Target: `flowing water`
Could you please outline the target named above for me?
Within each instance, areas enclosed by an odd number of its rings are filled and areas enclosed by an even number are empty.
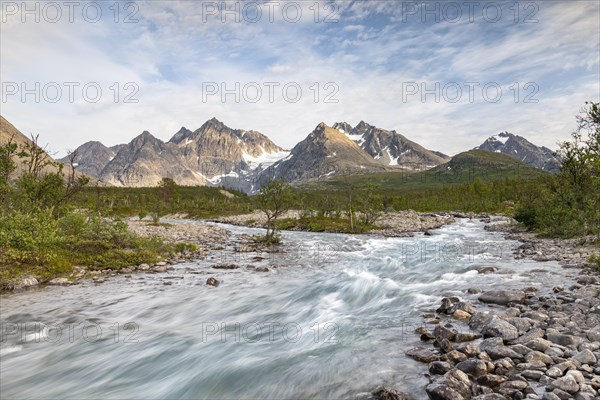
[[[403,352],[419,343],[413,329],[422,323],[421,314],[438,306],[443,295],[455,294],[472,301],[476,297],[465,293],[467,288],[551,287],[564,281],[566,274],[557,263],[514,260],[512,250],[519,243],[503,239],[500,234],[484,231],[481,221],[463,220],[435,231],[431,237],[420,234],[410,238],[391,238],[298,232],[284,232],[284,241],[292,246],[286,253],[258,254],[235,253],[231,245],[206,260],[176,265],[174,271],[158,274],[138,274],[114,277],[102,284],[87,283],[70,287],[51,287],[0,297],[2,336],[0,347],[0,398],[110,398],[267,399],[329,398],[333,399],[366,397],[378,385],[391,385],[418,398],[425,398],[423,387],[428,381],[423,375],[426,367],[406,357]],[[233,261],[242,267],[234,270],[214,270],[211,265]],[[236,235],[257,232],[249,228],[225,226]],[[499,269],[495,274],[478,274],[477,268],[490,265]],[[270,272],[259,272],[246,268],[248,264],[268,267]],[[205,285],[209,276],[220,280],[218,288]]]

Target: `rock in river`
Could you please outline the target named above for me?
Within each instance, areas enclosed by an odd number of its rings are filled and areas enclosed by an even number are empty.
[[[486,291],[480,295],[479,300],[485,303],[488,303],[502,305],[506,305],[510,303],[522,303],[526,297],[524,292],[519,290],[496,290],[494,291]]]

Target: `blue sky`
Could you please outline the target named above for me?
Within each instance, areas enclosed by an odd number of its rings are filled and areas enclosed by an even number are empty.
[[[354,1],[194,1],[80,2],[71,10],[61,2],[27,2],[28,15],[21,3],[2,0],[0,42],[1,113],[25,134],[36,133],[61,155],[87,141],[97,139],[108,145],[127,142],[145,130],[166,141],[182,126],[194,130],[214,116],[234,128],[259,130],[287,149],[305,137],[320,122],[346,121],[355,126],[361,119],[382,128],[393,129],[429,148],[452,154],[477,146],[490,135],[507,130],[554,149],[575,128],[574,117],[586,100],[600,101],[600,1],[446,2]],[[23,97],[22,88],[34,89],[39,82],[40,102],[31,93]],[[238,83],[239,103],[232,92],[222,98],[222,88],[235,92]],[[70,102],[67,82],[73,82],[73,98]],[[81,91],[88,84],[88,100]],[[56,85],[63,96],[56,101]],[[95,96],[97,86],[103,94]],[[431,91],[424,98],[423,89]]]

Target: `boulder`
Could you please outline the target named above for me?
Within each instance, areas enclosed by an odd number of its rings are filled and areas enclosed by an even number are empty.
[[[220,282],[216,279],[211,277],[212,278],[208,278],[207,283],[206,281],[207,285],[208,285],[216,287],[219,286]]]
[[[558,333],[547,333],[547,338],[550,342],[558,344],[562,346],[574,346],[576,347],[584,341],[584,339],[578,336],[564,334]]]
[[[435,361],[429,364],[429,371],[431,374],[438,375],[442,375],[446,373],[450,370],[452,369],[452,364],[451,364],[447,362],[439,361]]]
[[[522,355],[505,346],[495,346],[485,349],[486,353],[494,360],[506,358],[515,359],[522,359]]]
[[[468,360],[460,362],[456,365],[456,368],[476,378],[487,374],[487,362],[475,359],[468,359]]]
[[[48,285],[55,286],[68,286],[72,284],[68,279],[64,278],[54,278],[48,282]]]
[[[515,340],[519,337],[519,333],[516,327],[505,321],[501,319],[494,315],[484,326],[482,330],[483,337],[501,337],[505,341]]]
[[[410,357],[421,362],[428,363],[439,360],[439,356],[432,350],[428,348],[417,347],[409,350],[405,353]]]
[[[525,300],[526,296],[523,291],[515,290],[496,290],[494,291],[488,291],[484,292],[479,296],[479,300],[485,303],[495,304],[502,305],[507,305],[510,303],[521,303]]]
[[[464,397],[459,393],[448,386],[443,384],[437,383],[432,383],[426,387],[426,392],[429,397],[429,399],[434,400],[464,400]]]
[[[408,397],[404,394],[393,389],[389,388],[380,388],[372,393],[375,400],[408,400]]]
[[[596,356],[588,349],[586,349],[580,352],[579,352],[572,357],[574,361],[575,360],[581,363],[582,364],[587,364],[591,366],[595,365],[597,360]]]
[[[572,375],[568,375],[557,379],[548,386],[552,389],[557,389],[573,394],[579,391],[579,385],[575,379]]]

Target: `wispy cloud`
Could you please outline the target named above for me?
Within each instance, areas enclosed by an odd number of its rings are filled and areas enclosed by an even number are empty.
[[[103,19],[92,24],[76,13],[74,24],[64,18],[56,23],[21,22],[20,14],[10,15],[3,1],[0,72],[2,82],[25,82],[30,89],[35,84],[79,82],[73,102],[67,101],[66,94],[56,103],[12,96],[1,104],[2,114],[26,133],[35,132],[60,152],[89,140],[100,140],[110,145],[128,141],[145,129],[166,140],[183,125],[193,130],[214,115],[232,127],[260,130],[285,147],[291,147],[321,122],[347,121],[353,124],[363,120],[384,128],[395,129],[427,147],[453,153],[476,146],[488,136],[506,129],[549,147],[566,138],[574,126],[574,117],[585,100],[599,100],[600,92],[600,7],[597,2],[518,2],[519,14],[515,19],[514,2],[502,3],[504,17],[493,23],[483,18],[481,9],[472,22],[465,13],[460,20],[449,22],[442,3],[427,2],[430,11],[440,6],[440,21],[436,23],[434,14],[425,19],[407,3],[391,1],[338,1],[310,2],[260,2],[261,17],[245,2],[139,1],[135,8],[125,9],[127,2],[119,3],[118,24],[108,3],[102,3]],[[432,94],[422,103],[421,93],[405,98],[406,84],[415,83],[429,89],[454,83],[466,90],[464,82],[497,83],[504,90],[498,102],[488,102],[478,88],[471,102],[467,90],[455,104],[442,95],[438,103]],[[95,81],[104,91],[98,103],[85,102],[80,87]],[[303,94],[297,102],[285,101],[284,85],[299,86]],[[248,90],[238,103],[231,93],[222,102],[222,88],[233,90],[237,85]],[[539,103],[525,103],[527,82],[535,83],[539,91],[532,96]],[[257,85],[263,92],[258,102],[248,101]],[[217,84],[219,92],[207,97],[206,85]],[[268,98],[271,83],[276,82],[273,102]],[[229,12],[223,16],[215,8],[223,3]],[[122,23],[132,10],[135,23]],[[524,22],[533,10],[534,23]],[[138,103],[123,102],[128,95]],[[535,4],[537,8],[526,9],[526,4]]]

